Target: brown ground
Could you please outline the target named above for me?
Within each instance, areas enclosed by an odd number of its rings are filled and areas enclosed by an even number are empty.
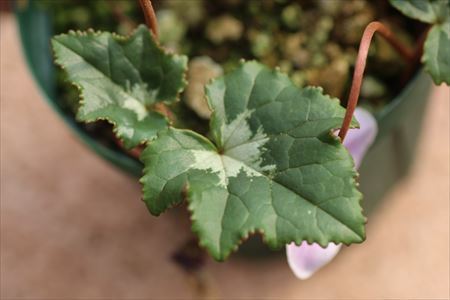
[[[157,219],[148,214],[140,198],[139,184],[96,156],[81,144],[43,100],[26,69],[20,50],[14,21],[11,16],[1,15],[1,287],[2,299],[20,298],[65,299],[119,299],[196,298],[190,280],[167,258],[187,235],[183,221],[177,220],[175,214],[166,214]],[[418,156],[411,175],[393,190],[377,213],[369,219],[367,240],[364,244],[351,247],[345,251],[328,267],[309,280],[302,282],[294,278],[282,257],[266,261],[253,261],[234,255],[225,263],[208,262],[206,274],[210,287],[209,294],[223,299],[263,299],[338,298],[342,299],[407,298],[435,299],[449,296],[449,88],[441,87],[434,90],[427,113]]]

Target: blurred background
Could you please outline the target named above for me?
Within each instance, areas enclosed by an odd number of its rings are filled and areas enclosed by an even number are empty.
[[[68,0],[0,1],[1,125],[1,260],[0,289],[2,299],[162,299],[197,299],[201,298],[248,299],[449,299],[449,188],[450,90],[447,86],[433,87],[429,97],[415,159],[408,176],[399,181],[369,217],[366,243],[345,248],[332,263],[308,280],[300,281],[293,276],[282,253],[256,258],[235,254],[222,264],[190,252],[189,219],[182,209],[155,218],[149,214],[140,199],[140,186],[134,178],[103,160],[86,147],[44,100],[45,95],[31,75],[23,54],[17,20],[12,11],[33,5],[49,14],[55,33],[91,28],[128,33],[144,20],[136,1]],[[300,86],[308,84],[324,86],[326,93],[346,99],[359,40],[365,25],[375,19],[384,21],[399,34],[405,43],[413,45],[424,25],[405,19],[383,1],[341,0],[306,1],[258,0],[220,0],[214,2],[156,0],[162,44],[173,51],[188,54],[199,71],[190,80],[196,81],[196,75],[220,68],[219,74],[233,68],[241,57],[260,60],[271,66],[279,66]],[[367,74],[362,92],[364,106],[375,112],[383,108],[402,88],[397,79],[406,66],[382,39],[376,39],[369,59]],[[77,93],[64,80],[64,75],[58,71],[54,75],[57,104],[66,119],[72,119],[77,106]],[[201,129],[207,122],[204,110],[193,102],[198,96],[195,89],[187,90],[181,109],[194,111],[196,115],[194,127]],[[109,124],[77,125],[104,145],[122,151],[109,137]],[[39,38],[39,33],[29,32],[30,37]],[[32,54],[40,49],[28,49]]]

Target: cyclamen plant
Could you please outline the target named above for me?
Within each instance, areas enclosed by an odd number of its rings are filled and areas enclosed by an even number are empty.
[[[78,87],[81,99],[77,117],[82,122],[105,120],[113,124],[113,131],[125,148],[139,154],[144,165],[143,176],[140,181],[143,187],[143,199],[152,214],[158,215],[186,200],[191,216],[193,232],[197,234],[199,243],[217,260],[224,260],[252,233],[259,232],[270,247],[278,248],[291,243],[300,245],[305,242],[326,247],[331,243],[348,245],[365,241],[365,220],[360,203],[362,196],[357,187],[355,161],[342,143],[349,129],[359,126],[353,115],[356,107],[370,41],[377,31],[391,43],[406,60],[413,61],[422,48],[412,52],[403,46],[385,26],[377,22],[370,23],[364,34],[359,52],[347,109],[341,106],[339,100],[325,95],[320,87],[298,87],[284,74],[254,61],[243,62],[234,71],[213,80],[205,87],[206,100],[212,112],[209,131],[206,136],[179,126],[178,117],[170,107],[176,102],[186,86],[187,56],[170,53],[159,46],[156,18],[150,0],[140,0],[150,32],[144,25],[139,26],[128,38],[106,32],[71,32],[53,37],[52,42],[57,64],[66,70],[69,81]],[[448,10],[448,0],[427,1],[425,6],[415,1],[400,1],[392,0],[392,4],[411,16],[434,24],[426,40],[423,60],[436,83],[450,82],[448,53],[450,32],[448,14],[430,17],[437,7]],[[359,161],[370,143],[366,143],[364,150],[357,154]],[[340,128],[339,137],[333,133]]]

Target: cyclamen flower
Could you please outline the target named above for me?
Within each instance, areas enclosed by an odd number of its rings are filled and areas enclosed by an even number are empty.
[[[341,248],[341,244],[330,243],[325,249],[315,243],[310,245],[304,240],[299,247],[293,243],[286,246],[286,251],[288,263],[291,269],[299,279],[306,279],[310,277],[317,271],[332,260],[337,254]],[[375,139],[378,131],[377,122],[370,112],[362,108],[357,107],[354,114],[360,125],[360,129],[350,129],[348,132],[343,144],[348,149],[354,160],[357,170],[360,166],[363,158]]]

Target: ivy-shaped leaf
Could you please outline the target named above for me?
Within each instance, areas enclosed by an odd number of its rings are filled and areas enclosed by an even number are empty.
[[[419,20],[423,22],[433,24],[430,31],[427,36],[424,46],[422,60],[426,69],[432,77],[435,84],[440,84],[444,81],[448,86],[450,82],[450,0],[390,0],[391,4],[408,17]]]
[[[425,68],[431,75],[435,83],[439,85],[443,82],[450,84],[450,18],[449,21],[443,24],[433,26],[428,34],[427,38],[424,45],[424,52],[422,58]]]
[[[167,53],[155,43],[153,37],[145,26],[141,25],[128,37],[123,37],[106,32],[95,32],[91,30],[86,32],[72,32],[56,36],[52,40],[52,44],[56,58],[56,63],[66,70],[69,80],[79,88],[81,100],[77,118],[82,121],[89,122],[104,119],[114,124],[114,130],[117,136],[123,140],[125,147],[132,148],[143,142],[155,138],[158,131],[167,128],[168,122],[164,116],[154,110],[154,106],[161,102],[168,103],[175,102],[186,84],[184,76],[187,66],[187,57]]]
[[[197,233],[201,244],[218,260],[223,260],[237,247],[241,240],[256,231],[263,233],[265,241],[274,249],[293,241],[299,243],[305,240],[325,246],[330,242],[349,244],[363,241],[365,237],[364,226],[365,220],[360,207],[361,194],[356,188],[354,164],[350,155],[332,131],[341,125],[345,111],[336,99],[323,95],[321,89],[312,87],[299,89],[284,75],[255,62],[247,62],[231,73],[212,82],[206,87],[207,100],[213,112],[211,123],[211,141],[189,130],[169,129],[158,134],[158,138],[151,142],[143,152],[140,159],[145,163],[144,175],[142,179],[144,200],[153,214],[157,215],[187,198],[192,216],[193,231]]]

